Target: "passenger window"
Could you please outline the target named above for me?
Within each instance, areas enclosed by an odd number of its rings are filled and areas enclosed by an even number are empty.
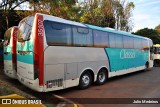
[[[134,38],[132,37],[127,36],[123,36],[124,49],[125,48],[132,48],[130,49],[134,48]]]
[[[149,45],[148,40],[142,40],[142,48],[149,48]]]
[[[78,33],[87,34],[89,33],[89,29],[87,28],[77,27],[77,31]]]
[[[116,48],[123,48],[123,39],[121,35],[115,35],[115,38]]]
[[[108,47],[109,46],[108,33],[103,31],[94,30],[93,32],[94,38],[94,46],[97,47]]]
[[[44,25],[46,37],[48,45],[72,45],[71,36],[72,38],[71,27],[71,26],[66,24],[53,22],[51,21],[44,21]]]
[[[116,46],[116,44],[115,41],[116,43],[115,38],[115,34],[113,33],[109,33],[109,46],[113,48],[117,47]]]
[[[141,39],[135,38],[134,39],[134,48],[137,49],[141,49]]]
[[[93,46],[93,39],[92,30],[87,28],[77,27],[78,26],[73,26],[73,42],[74,46]]]

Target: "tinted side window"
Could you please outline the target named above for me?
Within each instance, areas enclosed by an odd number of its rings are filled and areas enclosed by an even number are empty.
[[[137,49],[141,49],[142,47],[141,39],[137,38],[134,38],[134,48]]]
[[[134,38],[132,37],[127,36],[123,36],[124,49],[125,48],[134,48]]]
[[[142,48],[146,48],[150,46],[149,45],[148,40],[142,40]]]
[[[115,38],[116,48],[123,48],[123,40],[122,36],[117,34]]]
[[[93,46],[93,41],[92,30],[87,28],[77,27],[78,26],[73,26],[73,44],[76,46]]]
[[[115,34],[113,33],[109,33],[109,43],[110,47],[115,48],[116,46],[116,44],[115,41],[116,43],[115,38]]]
[[[94,46],[96,46],[100,47],[98,46],[103,47],[108,47],[109,45],[108,41],[109,43],[108,38],[108,33],[106,32],[95,30],[93,31],[94,39]]]
[[[71,30],[71,26],[66,24],[53,22],[49,21],[44,21],[44,25],[46,37],[48,45],[70,45],[72,44],[71,37],[72,36],[71,33],[72,35]]]

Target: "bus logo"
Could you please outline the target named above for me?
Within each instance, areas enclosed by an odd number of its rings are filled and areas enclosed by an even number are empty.
[[[2,104],[11,104],[11,99],[2,99]]]
[[[136,53],[132,51],[127,51],[123,49],[123,50],[120,51],[120,59],[133,58],[135,58],[135,55]]]

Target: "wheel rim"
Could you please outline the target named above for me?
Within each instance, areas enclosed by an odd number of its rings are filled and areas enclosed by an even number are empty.
[[[90,77],[88,75],[84,75],[82,78],[82,82],[84,86],[85,86],[89,85],[90,81]]]
[[[99,76],[99,80],[101,83],[105,81],[106,77],[105,73],[104,72],[100,72],[98,78]]]

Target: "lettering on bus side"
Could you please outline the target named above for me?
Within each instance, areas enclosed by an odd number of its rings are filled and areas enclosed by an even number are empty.
[[[18,31],[17,28],[15,28],[13,34],[13,40],[16,41],[17,39],[17,35]]]
[[[43,36],[43,21],[39,19],[38,20],[38,36]]]
[[[136,53],[132,51],[131,53],[131,51],[127,51],[123,49],[123,50],[120,51],[120,59],[133,58],[135,58],[135,55]]]

